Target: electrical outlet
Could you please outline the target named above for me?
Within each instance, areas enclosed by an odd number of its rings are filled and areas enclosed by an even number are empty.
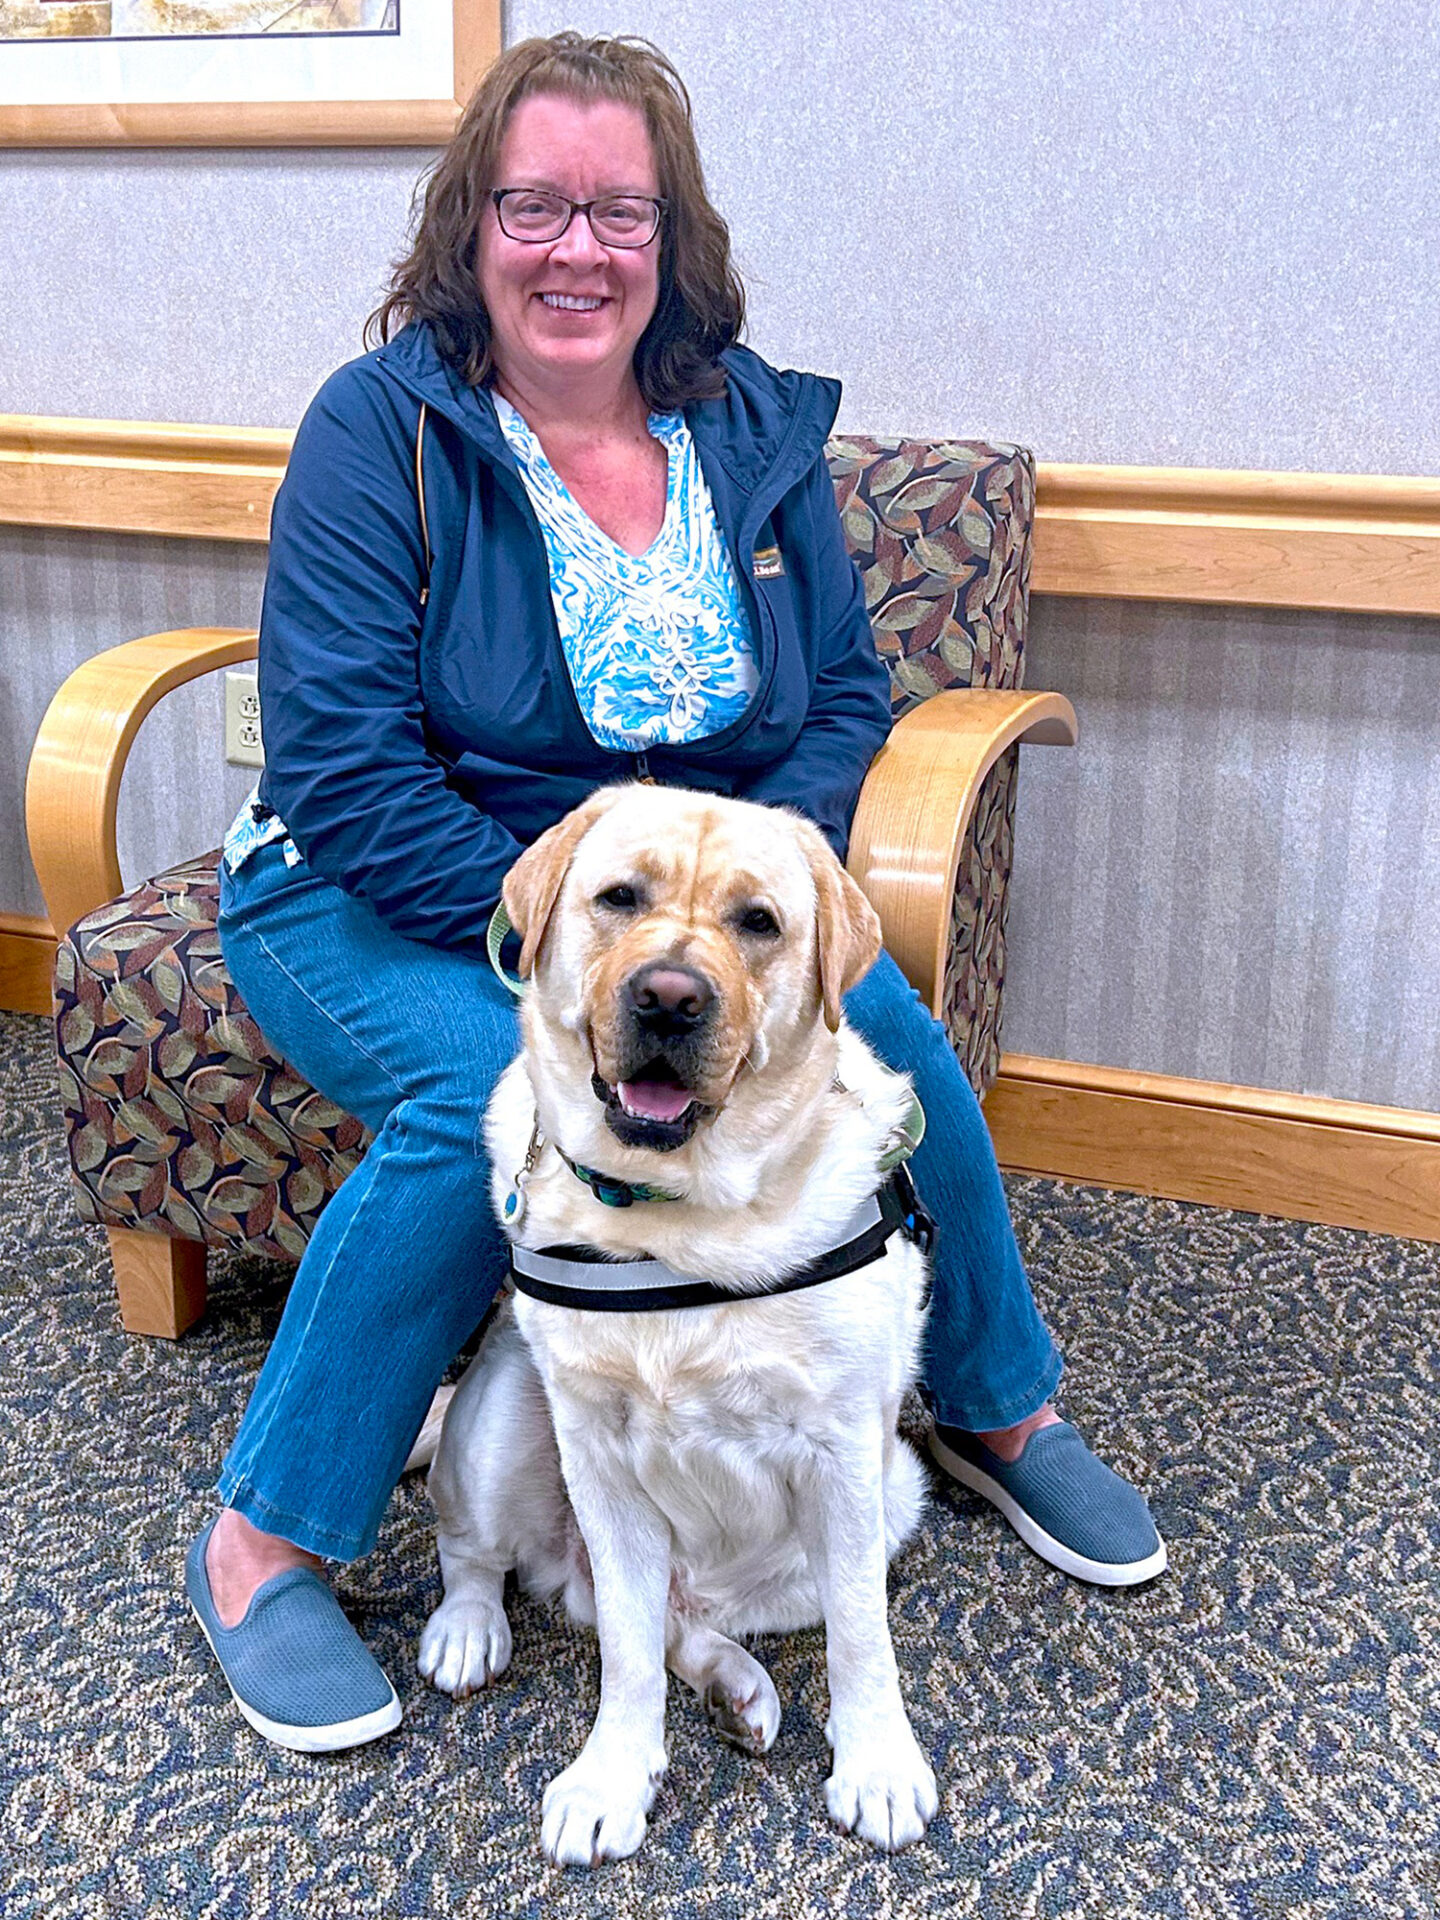
[[[265,766],[257,676],[255,671],[228,670],[225,677],[225,750],[227,763],[259,768]]]

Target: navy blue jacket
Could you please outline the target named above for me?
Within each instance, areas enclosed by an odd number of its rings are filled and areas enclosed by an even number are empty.
[[[505,873],[521,850],[598,786],[636,775],[637,757],[599,747],[581,717],[555,625],[544,540],[487,392],[467,387],[437,354],[428,327],[413,326],[327,380],[303,419],[275,505],[260,637],[260,684],[266,755],[260,798],[282,817],[308,864],[410,938],[478,952]],[[861,781],[889,726],[887,675],[876,655],[858,574],[846,550],[822,449],[840,398],[836,382],[774,368],[740,347],[725,354],[726,394],[685,410],[758,642],[758,688],[740,719],[705,741],[648,751],[649,770],[658,781],[797,807],[818,824],[842,856]],[[430,406],[424,446],[426,507],[433,560],[428,603],[422,604],[425,562],[414,471],[420,401]],[[756,553],[778,546],[783,570],[755,561]]]

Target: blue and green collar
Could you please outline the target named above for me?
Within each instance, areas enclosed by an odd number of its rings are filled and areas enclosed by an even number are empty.
[[[587,1185],[601,1203],[610,1208],[627,1208],[638,1202],[675,1202],[685,1196],[647,1183],[631,1182],[598,1171],[575,1162],[556,1145],[556,1151],[575,1176]]]

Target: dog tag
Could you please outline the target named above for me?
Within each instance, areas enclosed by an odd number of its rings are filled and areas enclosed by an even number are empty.
[[[502,1223],[506,1228],[518,1226],[525,1216],[527,1204],[526,1188],[538,1160],[543,1144],[543,1136],[537,1114],[522,1167],[513,1178],[512,1190],[502,1204]]]

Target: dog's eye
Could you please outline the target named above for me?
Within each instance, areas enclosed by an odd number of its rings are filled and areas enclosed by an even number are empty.
[[[619,911],[634,911],[639,904],[638,896],[635,888],[627,884],[617,884],[602,891],[596,897],[596,904]]]
[[[774,937],[779,935],[781,929],[773,914],[763,906],[753,905],[740,911],[736,916],[735,923],[741,932],[764,937]]]

